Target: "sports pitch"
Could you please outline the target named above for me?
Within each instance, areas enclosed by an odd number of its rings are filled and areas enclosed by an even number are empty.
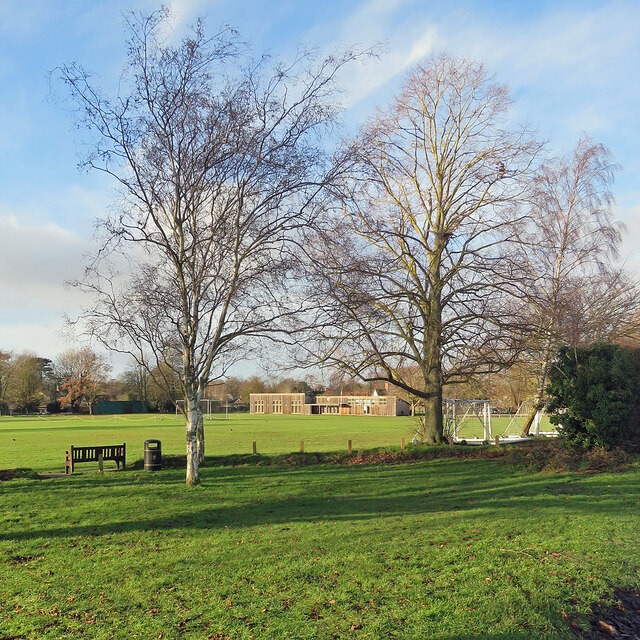
[[[185,425],[183,417],[169,414],[143,414],[138,415],[0,417],[0,468],[29,468],[39,472],[64,471],[64,455],[71,445],[78,446],[105,445],[127,443],[127,464],[143,457],[144,440],[160,439],[163,455],[185,455]],[[254,415],[231,413],[227,421],[224,415],[216,414],[205,421],[206,454],[219,456],[250,453],[254,441],[260,454],[279,454],[299,451],[302,440],[306,452],[345,451],[351,439],[354,451],[379,447],[399,447],[403,437],[408,445],[415,432],[416,419],[407,417]],[[493,435],[501,435],[510,420],[506,418],[494,418],[492,422]],[[470,425],[466,432],[480,437],[483,431],[480,422]]]

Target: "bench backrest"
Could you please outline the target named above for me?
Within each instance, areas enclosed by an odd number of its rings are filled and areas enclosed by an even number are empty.
[[[71,446],[72,462],[81,462],[98,461],[100,452],[104,460],[124,460],[125,454],[125,443],[118,445],[107,445],[99,446],[79,447]]]

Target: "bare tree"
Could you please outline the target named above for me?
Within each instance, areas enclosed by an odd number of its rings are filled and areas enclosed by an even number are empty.
[[[66,350],[58,358],[56,364],[56,373],[59,379],[63,395],[63,403],[76,407],[80,401],[85,400],[89,408],[89,413],[93,414],[93,406],[103,392],[103,386],[107,381],[107,376],[111,368],[105,357],[87,348]]]
[[[583,136],[576,145],[571,155],[550,159],[540,169],[535,178],[527,214],[513,228],[518,241],[523,272],[527,273],[526,303],[524,308],[534,329],[528,341],[527,357],[535,366],[537,377],[533,410],[524,429],[528,433],[536,413],[542,406],[551,362],[560,345],[578,346],[595,342],[626,337],[633,329],[638,307],[638,290],[633,280],[621,269],[614,266],[621,239],[622,225],[614,220],[611,207],[613,200],[611,188],[616,167],[607,148]]]
[[[368,381],[387,381],[420,398],[424,406],[423,438],[431,443],[442,441],[442,390],[445,383],[466,380],[471,374],[496,370],[514,359],[516,334],[507,330],[510,300],[517,287],[506,246],[506,229],[538,148],[526,130],[511,132],[506,123],[510,100],[507,89],[490,78],[480,64],[443,55],[413,69],[392,105],[367,124],[350,147],[351,172],[339,195],[338,215],[333,216],[309,252],[316,266],[314,286],[324,305],[317,319],[319,347],[324,365],[340,367],[349,375]]]
[[[180,378],[187,432],[187,485],[199,483],[198,463],[205,457],[200,398],[209,379],[220,377],[242,353],[247,338],[272,333],[280,321],[295,311],[283,285],[295,258],[292,249],[302,230],[315,216],[324,187],[331,177],[331,166],[321,147],[321,138],[336,117],[334,80],[338,69],[350,59],[350,54],[317,62],[304,52],[290,65],[251,62],[228,30],[208,39],[199,21],[190,35],[174,48],[161,40],[164,12],[130,22],[129,57],[122,81],[123,93],[110,101],[102,96],[84,70],[75,64],[62,68],[62,75],[82,112],[82,121],[95,138],[86,166],[111,174],[122,187],[123,201],[119,211],[101,224],[106,241],[81,286],[93,294],[94,303],[83,316],[91,332],[109,348],[127,353],[154,374],[170,371]],[[113,256],[125,256],[128,268],[118,270]]]
[[[148,405],[150,397],[149,388],[150,373],[144,367],[134,364],[126,369],[122,374],[119,379],[124,386],[128,399],[140,401]]]

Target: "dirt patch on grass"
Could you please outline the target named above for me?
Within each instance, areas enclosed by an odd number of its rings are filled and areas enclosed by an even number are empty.
[[[632,460],[632,456],[621,448],[607,450],[599,448],[589,451],[567,448],[557,441],[531,441],[505,449],[504,461],[514,468],[523,470],[556,472],[571,471],[594,473],[600,472],[623,471],[627,469]]]
[[[0,482],[11,480],[15,478],[36,478],[37,474],[33,470],[24,468],[17,468],[15,469],[0,469]]]
[[[535,472],[544,471],[554,472],[575,471],[593,473],[626,470],[634,457],[620,449],[609,451],[601,449],[586,452],[564,448],[558,441],[544,439],[498,446],[432,446],[410,445],[406,449],[386,448],[348,452],[296,452],[275,455],[255,454],[238,454],[222,456],[207,456],[204,466],[235,466],[246,465],[269,466],[306,466],[323,464],[336,465],[401,464],[440,459],[496,459],[516,469]],[[186,468],[186,456],[182,455],[163,456],[163,468],[181,469]],[[143,460],[137,460],[132,466],[137,469],[143,469]]]
[[[615,589],[611,600],[603,600],[594,607],[589,618],[590,629],[586,630],[579,630],[574,626],[575,637],[590,640],[602,640],[614,638],[621,640],[640,640],[640,590],[633,588]]]

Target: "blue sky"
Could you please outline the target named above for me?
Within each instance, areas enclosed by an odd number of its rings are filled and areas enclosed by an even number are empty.
[[[277,56],[290,56],[300,43],[327,51],[344,45],[367,46],[382,41],[385,50],[380,61],[354,68],[344,78],[345,122],[352,127],[393,96],[409,67],[436,50],[483,61],[499,80],[509,84],[516,102],[512,111],[515,121],[528,121],[558,150],[570,148],[583,131],[609,147],[622,167],[615,186],[617,217],[628,225],[622,256],[630,267],[640,268],[640,82],[640,4],[637,0],[601,2],[469,0],[444,2],[436,0],[298,1],[245,1],[175,0],[167,3],[173,11],[172,37],[178,38],[197,16],[206,15],[211,30],[224,22],[235,27],[259,51],[266,50]],[[104,177],[80,172],[77,167],[82,136],[74,128],[71,106],[60,99],[60,86],[50,84],[49,72],[58,65],[77,60],[109,86],[116,82],[124,59],[123,10],[152,11],[161,5],[156,1],[0,0],[0,349],[30,350],[52,358],[69,346],[61,334],[63,312],[73,313],[82,302],[78,293],[64,288],[64,281],[81,276],[83,252],[89,248],[93,220],[109,207],[112,186]]]

